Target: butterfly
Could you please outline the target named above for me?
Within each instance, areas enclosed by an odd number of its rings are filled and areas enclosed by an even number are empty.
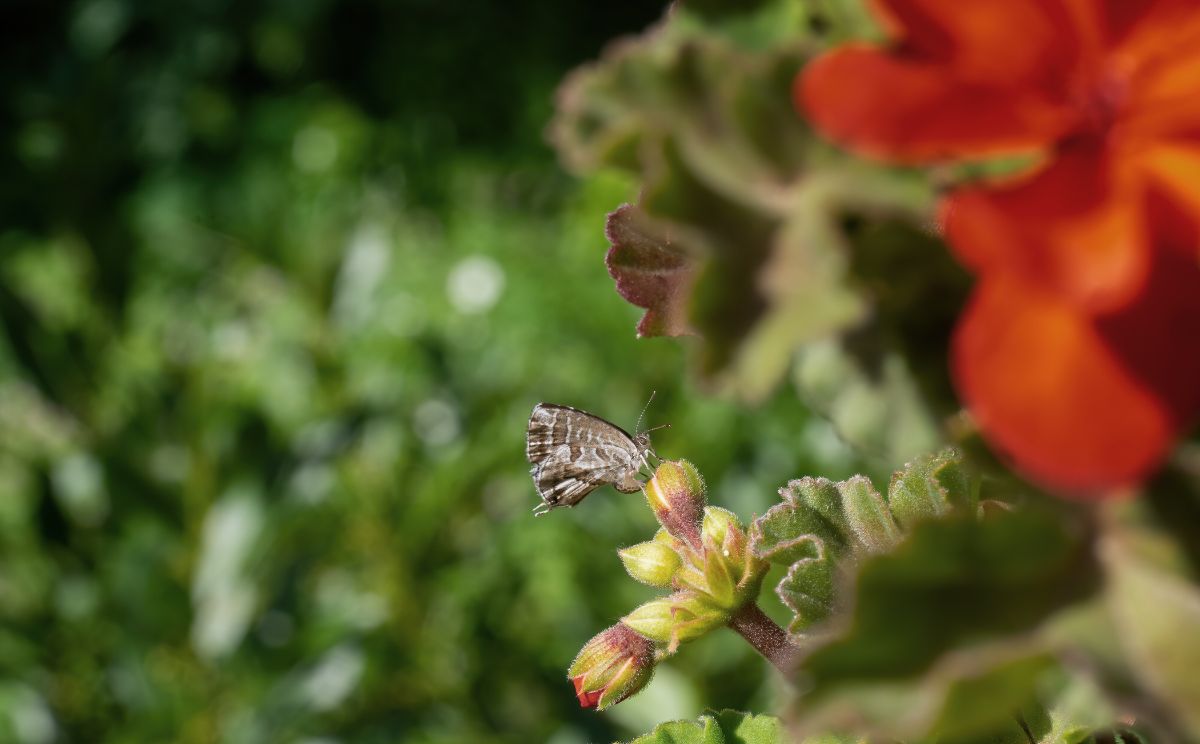
[[[650,444],[649,431],[631,435],[613,423],[587,412],[567,406],[539,402],[532,411],[527,428],[526,452],[534,482],[542,501],[534,510],[538,517],[557,507],[575,505],[597,488],[609,483],[621,493],[632,493],[641,489],[642,481],[638,478],[644,468],[650,469],[650,458],[658,459]]]

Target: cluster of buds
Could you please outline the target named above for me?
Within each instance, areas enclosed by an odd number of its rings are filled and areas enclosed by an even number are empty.
[[[706,505],[704,482],[694,465],[683,460],[663,462],[643,489],[662,528],[653,539],[618,551],[626,569],[634,579],[651,586],[673,590],[671,594],[643,604],[585,646],[569,672],[582,706],[605,708],[640,690],[649,680],[655,663],[676,651],[679,645],[729,623],[736,611],[755,600],[768,565],[750,550],[746,532],[733,512]]]

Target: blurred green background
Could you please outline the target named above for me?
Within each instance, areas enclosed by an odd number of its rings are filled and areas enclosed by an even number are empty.
[[[52,1],[6,2],[0,126],[3,173],[0,230],[0,742],[588,742],[626,738],[668,718],[696,716],[703,707],[769,708],[776,689],[766,664],[731,632],[705,638],[666,664],[647,693],[602,714],[579,710],[564,672],[580,645],[654,592],[625,578],[614,548],[650,537],[656,525],[639,497],[602,490],[577,508],[533,519],[537,499],[522,455],[525,418],[540,399],[585,407],[630,428],[651,390],[659,391],[649,413],[660,455],[692,459],[708,477],[714,501],[747,516],[768,506],[786,479],[809,473],[843,477],[854,465],[827,425],[809,418],[790,392],[752,411],[698,392],[685,380],[686,343],[633,337],[638,311],[619,299],[604,268],[603,214],[636,194],[635,185],[607,175],[582,184],[563,174],[542,138],[558,81],[614,37],[646,27],[662,8],[555,2],[124,0]]]

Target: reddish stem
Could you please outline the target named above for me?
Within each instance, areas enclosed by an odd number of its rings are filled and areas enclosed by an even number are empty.
[[[788,677],[794,671],[798,655],[798,649],[792,644],[784,630],[761,611],[755,602],[749,602],[735,613],[729,622],[729,626],[749,642],[749,644]]]

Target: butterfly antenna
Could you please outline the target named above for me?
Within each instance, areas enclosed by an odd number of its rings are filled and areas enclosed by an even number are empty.
[[[635,437],[640,431],[641,423],[648,408],[657,393],[655,389],[651,394],[641,413],[640,414],[635,427]]]

